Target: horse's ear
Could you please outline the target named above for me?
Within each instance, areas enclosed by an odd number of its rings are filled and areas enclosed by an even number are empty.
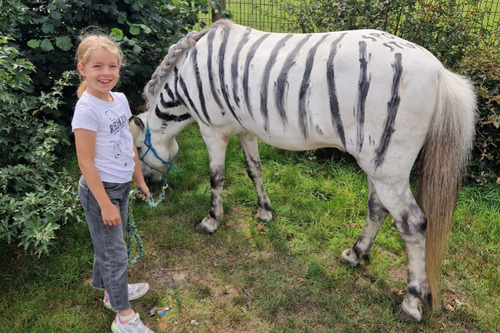
[[[142,131],[144,128],[144,124],[143,122],[141,118],[140,120],[140,118],[136,116],[132,116],[131,119],[137,127],[138,126]]]

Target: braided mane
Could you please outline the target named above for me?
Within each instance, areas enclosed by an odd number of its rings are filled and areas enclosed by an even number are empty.
[[[178,42],[170,47],[167,54],[162,61],[153,74],[150,80],[144,88],[144,94],[146,99],[148,105],[149,101],[154,99],[162,87],[162,84],[175,66],[187,50],[191,48],[198,40],[208,33],[211,29],[215,29],[221,27],[228,30],[234,23],[229,20],[223,19],[213,23],[211,27],[198,32],[193,30]]]
[[[170,47],[167,54],[162,61],[153,74],[150,80],[144,88],[144,94],[149,105],[149,100],[152,100],[162,88],[162,83],[170,73],[177,63],[182,57],[186,51],[192,47],[197,41],[207,33],[211,29],[205,29],[199,32],[193,31],[187,34],[185,38],[183,38],[178,42]]]

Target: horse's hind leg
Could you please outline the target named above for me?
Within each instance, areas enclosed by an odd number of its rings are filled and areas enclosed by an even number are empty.
[[[402,180],[390,182],[386,182],[378,180],[373,180],[373,184],[380,200],[380,201],[391,214],[394,219],[397,228],[406,245],[408,279],[407,290],[404,300],[401,305],[396,308],[395,313],[400,319],[420,321],[422,317],[422,304],[429,305],[431,296],[427,279],[425,259],[426,227],[427,222],[423,213],[420,209],[412,194],[407,180]]]
[[[360,236],[353,246],[352,248],[347,249],[342,253],[341,260],[344,263],[348,263],[354,266],[359,264],[360,260],[369,261],[372,245],[379,230],[388,214],[377,193],[372,182],[369,180],[368,216],[366,222],[366,223]]]
[[[246,162],[247,172],[254,185],[257,194],[259,209],[255,217],[267,222],[271,220],[272,216],[272,209],[271,204],[263,185],[262,178],[262,171],[256,136],[249,133],[238,134],[240,142],[242,146]]]

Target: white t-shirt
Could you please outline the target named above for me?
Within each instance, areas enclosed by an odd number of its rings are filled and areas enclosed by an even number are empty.
[[[134,169],[134,160],[133,139],[128,127],[128,119],[132,116],[128,102],[123,93],[111,92],[113,98],[113,102],[106,102],[86,92],[85,91],[75,106],[74,115],[72,121],[72,130],[79,129],[84,129],[96,132],[96,137],[94,163],[102,181],[106,182],[123,183],[131,181]]]

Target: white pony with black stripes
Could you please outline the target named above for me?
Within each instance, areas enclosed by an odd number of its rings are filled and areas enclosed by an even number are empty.
[[[257,138],[270,145],[289,150],[309,150],[321,147],[335,147],[352,155],[367,175],[369,184],[368,211],[366,224],[359,238],[352,247],[344,251],[341,257],[344,262],[356,265],[362,260],[368,261],[373,241],[389,212],[406,246],[408,279],[407,291],[403,301],[395,310],[397,317],[421,321],[424,304],[438,309],[440,302],[438,283],[456,201],[464,169],[469,157],[474,129],[475,97],[470,83],[464,78],[445,69],[433,55],[422,47],[384,32],[375,30],[346,31],[314,34],[283,34],[262,32],[222,20],[202,32],[193,32],[171,48],[145,88],[149,110],[135,119],[132,125],[136,145],[142,150],[143,174],[159,177],[158,171],[165,171],[179,149],[175,137],[189,123],[197,122],[208,150],[210,160],[211,208],[207,216],[195,228],[201,233],[213,233],[223,219],[222,198],[226,146],[230,136],[237,135],[243,149],[249,175],[255,186],[259,206],[257,217],[268,222],[272,216],[270,201],[262,183]],[[416,199],[412,194],[409,183],[410,172],[419,155],[419,178]],[[149,139],[145,148],[144,139],[147,134]]]

